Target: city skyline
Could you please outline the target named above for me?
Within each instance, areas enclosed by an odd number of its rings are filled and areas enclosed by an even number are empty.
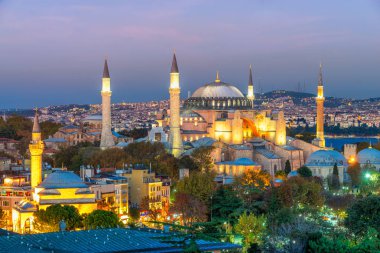
[[[138,3],[124,3],[118,0],[108,4],[96,1],[78,3],[74,1],[47,4],[41,1],[32,1],[25,4],[18,1],[0,1],[0,51],[3,60],[0,64],[2,91],[0,98],[0,108],[27,108],[57,104],[77,104],[100,103],[101,76],[104,58],[108,58],[113,87],[113,99],[115,103],[124,101],[133,102],[168,99],[169,76],[172,52],[176,50],[181,73],[182,98],[187,97],[188,91],[194,92],[196,88],[215,79],[215,72],[219,70],[222,81],[236,85],[243,93],[247,92],[249,65],[253,64],[253,76],[256,93],[259,87],[265,92],[275,89],[296,90],[298,83],[306,85],[306,92],[315,93],[318,80],[318,67],[321,60],[324,66],[325,96],[362,98],[378,96],[380,74],[376,70],[380,63],[379,55],[380,33],[376,27],[380,18],[380,5],[373,1],[363,1],[359,3],[338,1],[333,3],[305,3],[301,1],[282,2],[242,1],[235,5],[222,1],[212,1],[205,3],[198,1],[175,3],[163,0],[160,4],[144,1]],[[38,101],[34,99],[38,93],[41,97]]]

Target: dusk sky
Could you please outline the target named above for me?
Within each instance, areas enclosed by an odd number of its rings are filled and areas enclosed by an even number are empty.
[[[113,102],[146,101],[168,98],[169,74],[173,50],[176,51],[181,77],[182,96],[206,83],[214,80],[216,70],[220,71],[221,80],[235,85],[245,93],[247,88],[249,64],[253,64],[255,89],[259,86],[264,92],[276,89],[296,90],[298,82],[306,84],[306,91],[315,93],[318,76],[318,68],[321,60],[324,67],[325,95],[330,96],[359,98],[380,97],[380,1],[373,0],[295,1],[290,0],[232,1],[210,0],[175,1],[155,0],[121,1],[71,0],[62,1],[34,0],[0,0],[0,108],[28,108],[47,105],[100,103],[101,78],[105,55],[109,60]]]

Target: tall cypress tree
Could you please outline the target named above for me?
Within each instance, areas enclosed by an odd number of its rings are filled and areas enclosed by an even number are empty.
[[[291,171],[291,165],[289,160],[286,160],[285,167],[285,172],[287,176]]]
[[[340,188],[339,175],[337,163],[335,163],[333,168],[332,183],[332,187],[334,190],[338,190]]]

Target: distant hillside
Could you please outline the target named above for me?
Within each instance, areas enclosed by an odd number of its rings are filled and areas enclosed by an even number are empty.
[[[376,102],[380,102],[380,97],[375,97],[375,98],[359,99],[354,100],[353,102],[357,103],[366,102],[373,102],[371,103]]]
[[[275,90],[262,94],[258,94],[258,96],[257,97],[261,99],[274,99],[282,97],[287,97],[287,96],[291,97],[295,99],[300,99],[304,98],[315,97],[315,95],[310,93],[299,92],[282,90]]]

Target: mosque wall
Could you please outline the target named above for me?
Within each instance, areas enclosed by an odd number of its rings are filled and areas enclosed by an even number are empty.
[[[247,158],[252,159],[253,157],[253,150],[251,149],[237,149],[229,147],[228,149],[229,155],[230,160],[235,160],[241,158]]]
[[[289,150],[282,147],[271,144],[267,144],[267,148],[272,151],[277,155],[281,157],[281,163],[285,166],[286,161],[289,160],[292,170],[295,170],[301,167],[304,163],[303,150]]]
[[[253,155],[253,160],[262,165],[262,169],[268,172],[273,176],[274,175],[276,171],[283,170],[283,167],[281,159],[270,159],[263,155],[259,153],[254,152]]]
[[[333,166],[329,167],[323,166],[308,166],[308,168],[312,171],[312,175],[315,176],[322,178],[324,180],[330,180],[333,174]],[[344,167],[342,166],[338,166],[339,180],[340,184],[343,184],[344,178]]]
[[[236,111],[234,115],[234,117],[232,121],[232,143],[235,144],[242,144],[243,140],[243,131],[242,127],[243,125],[243,121],[240,116],[240,111]]]
[[[315,152],[321,149],[321,148],[312,144],[306,142],[302,140],[296,139],[289,143],[289,145],[300,149],[303,150],[304,159],[304,163],[305,163],[310,155]]]

